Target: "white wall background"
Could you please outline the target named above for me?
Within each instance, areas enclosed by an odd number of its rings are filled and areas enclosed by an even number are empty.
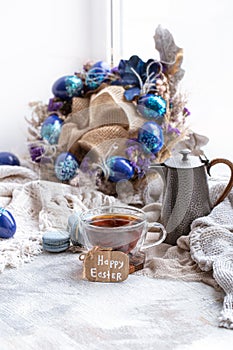
[[[23,117],[32,114],[27,104],[31,101],[42,101],[46,104],[52,95],[51,89],[53,82],[63,75],[70,74],[80,69],[85,61],[97,57],[105,59],[106,50],[105,45],[107,32],[104,24],[98,24],[106,16],[105,1],[98,0],[94,4],[94,0],[8,0],[0,2],[0,40],[1,44],[0,65],[0,97],[1,113],[0,136],[0,151],[10,151],[19,155],[26,151],[27,125]],[[101,39],[96,45],[95,36],[100,35]],[[95,16],[97,11],[101,12],[99,16]]]
[[[51,87],[54,81],[61,76],[79,70],[86,59],[104,59],[109,56],[109,8],[110,0],[8,0],[0,3],[0,40],[1,44],[0,67],[0,98],[1,104],[0,151],[7,150],[20,155],[26,148],[27,129],[24,117],[30,115],[28,102],[38,100],[47,103],[51,95]],[[232,91],[233,71],[232,67],[233,57],[233,0],[195,0],[190,1],[184,0],[124,0],[121,16],[122,22],[122,32],[117,37],[117,55],[126,59],[133,54],[137,54],[146,60],[156,55],[153,37],[156,26],[160,24],[171,31],[178,46],[184,47],[184,67],[186,74],[181,88],[189,94],[189,107],[192,113],[189,119],[192,129],[209,137],[210,141],[205,150],[209,158],[222,156],[233,160],[233,133],[232,124],[233,114]],[[114,0],[117,4],[122,0]]]

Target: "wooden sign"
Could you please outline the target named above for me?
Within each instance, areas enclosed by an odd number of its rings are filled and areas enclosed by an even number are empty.
[[[95,247],[87,253],[80,255],[80,260],[83,260],[84,264],[83,269],[83,277],[93,282],[121,282],[127,279],[129,272],[129,257],[122,252],[118,251],[112,251],[111,248],[105,248]]]

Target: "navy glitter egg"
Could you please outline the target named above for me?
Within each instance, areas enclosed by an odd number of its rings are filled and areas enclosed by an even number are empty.
[[[110,67],[105,62],[101,61],[97,62],[88,70],[86,77],[86,84],[89,90],[93,90],[99,87],[104,80],[107,76],[110,71]]]
[[[74,177],[79,166],[77,161],[76,159],[71,153],[67,152],[63,152],[56,158],[55,165],[55,173],[57,178],[62,181],[67,181],[73,178]]]
[[[20,164],[20,162],[18,158],[13,154],[9,152],[0,152],[0,165],[4,165],[19,166]]]
[[[161,128],[157,123],[152,121],[148,121],[142,125],[138,132],[138,141],[143,144],[144,144],[147,149],[154,154],[156,153],[163,147],[164,141],[163,133]]]
[[[43,139],[48,141],[51,145],[59,143],[58,142],[58,141],[61,131],[63,120],[59,118],[57,114],[51,114],[50,116],[46,118],[42,125],[41,130],[41,136]]]
[[[142,116],[149,119],[153,119],[157,120],[163,117],[166,112],[166,101],[160,96],[159,96],[152,94],[147,94],[140,97],[137,102],[137,109]]]
[[[74,97],[78,97],[82,95],[83,84],[82,79],[76,76],[76,75],[73,75],[69,76],[64,76],[60,78],[53,84],[52,89],[54,96],[60,98],[64,100],[68,100]]]
[[[113,182],[117,182],[121,180],[128,180],[132,178],[134,174],[134,170],[128,159],[118,156],[113,156],[109,158],[108,159],[106,163],[106,164],[109,169],[110,174],[109,176],[109,180]]]
[[[10,238],[15,234],[16,230],[16,224],[15,220],[13,216],[9,211],[4,209],[0,207],[0,238]]]

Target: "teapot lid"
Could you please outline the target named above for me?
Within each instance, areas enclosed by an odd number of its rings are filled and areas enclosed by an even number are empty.
[[[189,169],[203,166],[205,164],[204,163],[199,157],[190,155],[191,151],[188,149],[183,149],[185,150],[181,150],[178,155],[176,155],[166,160],[164,163],[167,167],[175,168],[180,169]]]

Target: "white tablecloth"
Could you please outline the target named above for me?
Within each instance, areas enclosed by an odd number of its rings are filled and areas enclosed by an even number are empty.
[[[30,264],[26,264],[18,269],[7,269],[0,276],[1,280],[0,299],[1,303],[0,312],[0,350],[7,350],[94,350],[131,349],[136,350],[205,349],[208,345],[208,349],[230,349],[233,345],[233,332],[223,328],[219,328],[217,318],[222,307],[224,293],[200,282],[185,282],[178,280],[154,279],[144,276],[130,275],[127,280],[121,283],[109,284],[88,282],[82,279],[82,263],[78,260],[78,255],[69,252],[60,254],[43,253],[34,259]]]

